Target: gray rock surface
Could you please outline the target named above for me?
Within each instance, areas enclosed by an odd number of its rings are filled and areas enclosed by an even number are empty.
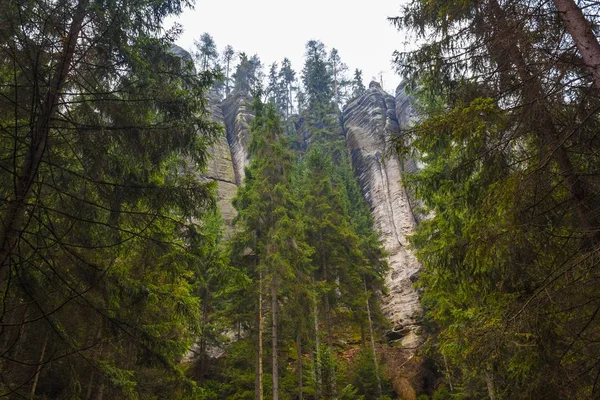
[[[418,121],[418,113],[413,104],[413,99],[405,93],[405,84],[401,84],[397,87],[395,96],[396,110],[396,114],[400,130],[410,129],[410,126]],[[431,216],[423,214],[418,211],[422,206],[421,201],[417,200],[412,192],[408,190],[408,197],[417,224]],[[409,174],[417,172],[421,167],[415,159],[410,157],[405,157],[401,162],[402,173]],[[410,146],[410,142],[405,144]]]
[[[227,140],[230,148],[235,176],[235,181],[238,186],[242,183],[244,176],[244,168],[249,165],[248,152],[247,150],[250,142],[250,126],[254,116],[251,110],[251,100],[246,94],[236,93],[224,100],[221,105],[223,115],[226,129]]]
[[[387,154],[389,146],[388,141],[392,135],[397,135],[399,131],[399,119],[401,124],[409,123],[408,114],[404,111],[410,109],[408,103],[397,104],[396,99],[383,91],[378,83],[372,82],[366,92],[345,107],[343,116],[347,147],[351,154],[352,162],[364,196],[370,205],[376,226],[380,233],[385,247],[389,254],[390,270],[386,280],[389,294],[382,299],[382,310],[392,322],[395,332],[401,332],[400,339],[403,346],[409,348],[417,346],[420,342],[418,319],[422,312],[417,291],[412,285],[411,278],[421,267],[409,247],[407,236],[413,233],[416,223],[411,207],[408,194],[402,184],[402,164],[396,156]],[[400,111],[397,118],[397,109]]]
[[[219,97],[215,93],[211,92],[208,96],[208,110],[213,121],[218,123],[223,126],[222,134],[212,146],[209,150],[211,157],[207,163],[207,168],[203,175],[207,178],[216,181],[218,185],[217,198],[218,205],[226,226],[226,237],[230,233],[232,226],[232,222],[236,212],[232,205],[232,200],[237,191],[236,178],[231,153],[227,139],[224,119]]]
[[[226,236],[231,232],[232,222],[236,214],[231,201],[235,195],[237,188],[231,153],[227,140],[223,113],[220,105],[221,101],[218,95],[213,91],[207,92],[207,108],[212,120],[223,126],[222,134],[209,149],[210,158],[208,159],[206,169],[199,172],[198,178],[202,180],[214,180],[218,183],[217,202],[226,226]],[[170,48],[171,53],[179,57],[193,68],[193,60],[191,55],[184,49],[173,44]],[[191,160],[188,160],[189,165],[186,167],[197,169]],[[193,72],[197,72],[194,67]]]

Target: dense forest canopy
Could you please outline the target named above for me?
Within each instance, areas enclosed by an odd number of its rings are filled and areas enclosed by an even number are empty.
[[[587,0],[450,2],[411,0],[390,21],[414,42],[412,50],[394,52],[394,63],[404,80],[394,100],[376,81],[365,87],[361,70],[347,67],[339,50],[312,38],[305,43],[303,65],[294,65],[284,53],[276,63],[264,66],[259,55],[218,43],[208,31],[198,36],[190,53],[174,45],[180,28],[164,31],[165,18],[175,18],[193,4],[177,1],[3,1],[0,34],[0,396],[12,399],[393,399],[591,399],[600,397],[600,170],[600,57],[598,4]],[[385,304],[396,302],[395,314],[413,297],[423,308],[415,329],[408,315],[391,315]],[[417,274],[406,273],[413,251],[423,269]],[[405,207],[404,226],[397,226],[399,207]],[[399,275],[410,287],[391,288]],[[376,135],[380,148],[360,136]],[[392,192],[389,179],[403,188]]]

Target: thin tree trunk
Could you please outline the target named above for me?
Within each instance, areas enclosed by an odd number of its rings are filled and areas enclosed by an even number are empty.
[[[101,382],[96,393],[95,400],[101,400],[103,399],[103,395],[105,388],[105,383],[103,382]]]
[[[373,325],[370,307],[369,299],[369,295],[367,289],[366,283],[365,281],[364,286],[366,298],[366,303],[368,320],[370,337],[371,346],[373,358],[374,366],[374,370],[376,377],[377,384],[379,397],[383,396],[381,381],[379,373],[376,348],[374,336]]]
[[[92,389],[94,384],[95,379],[96,371],[97,370],[93,369],[90,375],[90,379],[89,380],[85,397],[86,400],[91,400]]]
[[[15,184],[14,198],[8,202],[8,206],[2,218],[2,225],[0,225],[0,283],[4,281],[6,274],[8,261],[21,233],[23,219],[33,185],[36,180],[39,168],[47,146],[50,129],[50,122],[59,102],[60,93],[64,86],[71,68],[76,46],[87,11],[89,0],[80,0],[75,9],[69,32],[65,38],[61,55],[44,100],[40,108],[40,112],[35,127],[31,131],[31,143]]]
[[[293,104],[293,92],[292,85],[290,82],[289,87],[289,100],[290,110],[289,115],[293,114],[293,109],[294,111]]]
[[[226,67],[226,81],[225,79],[226,85],[226,96],[228,96],[230,91],[229,84],[229,70],[230,62],[231,61],[227,60]]]
[[[315,342],[315,358],[314,356],[315,364],[315,377],[317,397],[318,399],[321,395],[321,390],[322,382],[321,378],[322,376],[321,371],[320,348],[320,337],[319,332],[318,313],[318,309],[317,300],[315,299],[313,310],[314,320]]]
[[[331,348],[332,340],[329,309],[330,308],[329,301],[328,289],[326,286],[325,294],[324,293],[325,319],[326,331],[327,337],[326,337],[329,348],[330,346]],[[322,251],[321,261],[322,265],[323,277],[326,285],[328,284],[328,271],[324,253]],[[322,242],[322,235],[321,240]]]
[[[271,285],[271,294],[272,322],[272,367],[273,389],[273,400],[279,400],[279,378],[278,371],[279,367],[278,358],[278,314],[277,285],[277,281],[273,277]]]
[[[30,399],[33,400],[35,397],[35,393],[37,385],[42,368],[48,340],[48,338],[46,335],[42,348],[35,375],[30,393]]]
[[[334,97],[336,104],[340,105],[339,104],[338,99],[338,90],[337,71],[336,64],[337,63],[333,62],[334,88]]]
[[[91,374],[90,377],[89,383],[87,388],[87,392],[85,398],[87,400],[91,400],[92,398],[92,387],[93,389],[96,373],[96,369],[93,369]],[[98,343],[99,343],[101,338],[102,332],[102,326],[100,326],[97,331],[95,339],[97,344]],[[102,343],[100,343],[100,347],[98,352],[101,357],[102,353],[103,347]]]
[[[301,334],[300,329],[297,334],[296,341],[296,348],[298,356],[297,363],[298,387],[298,400],[303,400],[303,368],[302,351]]]
[[[448,363],[447,360],[447,358],[444,354],[443,356],[444,365],[446,372],[446,377],[448,381],[450,392],[452,392],[454,391]]]
[[[207,347],[206,339],[207,331],[206,327],[207,327],[209,319],[209,314],[208,299],[209,295],[208,290],[204,289],[202,293],[202,326],[200,342],[200,354],[199,377],[199,383],[203,383],[206,372],[206,368],[208,360],[206,347]]]
[[[490,400],[496,400],[495,386],[492,373],[486,370],[485,373],[486,387],[487,385],[488,395]]]
[[[262,334],[263,328],[262,305],[262,272],[259,272],[258,287],[257,323],[257,338],[256,361],[255,388],[255,400],[263,400],[263,368],[262,364],[263,352],[263,339]]]
[[[574,0],[552,0],[557,9],[562,20],[574,41],[583,59],[585,65],[592,74],[594,80],[594,84],[596,88],[600,89],[600,44],[593,31],[590,23],[586,19],[582,11],[577,5]]]

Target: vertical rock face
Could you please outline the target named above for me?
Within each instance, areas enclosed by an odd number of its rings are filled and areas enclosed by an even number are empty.
[[[212,120],[223,126],[223,133],[217,140],[209,150],[211,156],[207,164],[207,168],[204,176],[209,179],[216,181],[218,185],[217,197],[218,205],[226,226],[226,236],[232,228],[232,221],[236,214],[235,210],[232,205],[232,200],[237,190],[236,179],[232,157],[226,135],[225,124],[219,97],[215,94],[211,92],[208,96],[208,109],[211,115]]]
[[[209,149],[210,158],[208,160],[206,169],[202,171],[198,171],[195,165],[190,161],[188,167],[193,168],[198,172],[198,178],[202,180],[212,180],[216,181],[218,185],[217,198],[218,205],[226,226],[226,236],[231,232],[233,218],[236,213],[232,205],[232,200],[237,190],[236,181],[231,153],[226,135],[226,130],[223,128],[223,133]],[[225,123],[219,96],[213,91],[208,91],[207,96],[208,103],[207,108],[211,119],[225,128]],[[193,63],[193,58],[187,51],[176,45],[172,45],[170,49],[171,53],[181,58],[183,63],[187,63],[194,73],[196,73]]]
[[[418,294],[411,284],[421,266],[409,249],[407,235],[413,233],[416,224],[407,192],[402,185],[402,164],[397,157],[388,155],[388,139],[399,132],[399,123],[403,125],[409,122],[411,108],[407,100],[400,98],[400,103],[393,97],[384,92],[378,83],[372,82],[368,90],[345,108],[343,116],[347,147],[351,154],[352,160],[363,194],[370,205],[376,226],[379,230],[386,249],[389,253],[390,270],[386,282],[390,294],[382,301],[382,309],[392,322],[394,329],[405,348],[416,347],[420,342],[417,320],[422,311]]]
[[[250,142],[250,125],[254,116],[251,111],[251,102],[248,96],[240,93],[236,93],[224,100],[221,105],[227,135],[227,139],[230,148],[235,176],[235,181],[238,186],[242,183],[244,176],[244,168],[249,165],[248,152],[247,150]]]
[[[396,90],[395,102],[396,104],[396,114],[400,130],[406,129],[412,124],[418,121],[418,114],[416,109],[414,108],[412,100],[406,93],[404,84],[400,84]],[[409,191],[408,196],[416,222],[419,223],[429,217],[414,210],[423,205],[422,203],[416,199],[413,193]],[[420,168],[416,160],[408,157],[401,161],[401,166],[403,173],[407,173],[409,174],[417,172]],[[410,145],[410,143],[405,144]]]

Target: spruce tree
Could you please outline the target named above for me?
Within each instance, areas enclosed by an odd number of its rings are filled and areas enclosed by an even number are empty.
[[[243,52],[239,54],[240,61],[233,76],[234,82],[234,89],[243,93],[249,94],[252,92],[257,90],[262,87],[263,72],[262,71],[262,64],[258,56],[254,55],[250,58]]]
[[[594,177],[599,155],[594,137],[599,123],[593,116],[599,100],[586,94],[594,82],[585,61],[577,55],[577,46],[563,33],[560,10],[540,6],[527,10],[516,5],[490,0],[475,4],[408,4],[403,24],[419,36],[433,28],[437,39],[414,51],[396,55],[420,102],[423,120],[403,136],[416,149],[426,168],[407,180],[433,216],[422,223],[412,241],[425,268],[421,281],[424,288],[423,300],[439,341],[439,361],[446,373],[446,384],[460,395],[505,398],[587,398],[595,396],[598,372],[598,333],[597,306],[585,300],[597,297],[597,289],[583,276],[598,276],[597,266],[587,261],[598,249],[600,227],[597,200],[600,193]],[[585,18],[598,19],[591,12]]]
[[[293,114],[293,91],[297,89],[295,85],[296,74],[294,70],[292,69],[290,60],[288,58],[284,58],[282,62],[280,74],[281,85],[284,91],[286,100],[285,103],[287,104],[286,111],[286,116]]]
[[[273,104],[263,105],[257,95],[254,102],[256,116],[252,128],[252,138],[249,150],[252,157],[252,162],[246,173],[246,179],[236,198],[234,203],[239,213],[237,223],[240,227],[239,238],[252,238],[245,242],[246,248],[245,252],[251,252],[255,260],[254,274],[258,288],[259,303],[262,296],[262,286],[267,287],[270,295],[272,358],[273,398],[278,398],[279,394],[279,317],[282,300],[280,294],[286,290],[286,285],[293,281],[295,276],[307,263],[307,258],[310,252],[303,240],[303,228],[301,219],[296,218],[294,202],[290,182],[293,159],[283,135],[283,129],[277,112]],[[263,313],[259,306],[258,313]],[[257,363],[263,363],[258,358]],[[260,340],[257,345],[262,346]]]
[[[351,84],[352,86],[352,94],[351,98],[354,99],[358,97],[363,93],[365,92],[365,87],[363,83],[362,72],[362,70],[356,69],[355,68],[353,79]]]
[[[230,77],[230,69],[232,60],[235,53],[234,49],[231,45],[227,45],[223,51],[223,60],[225,67],[225,95],[228,96],[230,91],[231,78]]]
[[[163,19],[181,12],[184,2],[124,2],[105,7],[88,0],[74,2],[8,4],[0,18],[0,44],[11,51],[0,54],[0,140],[3,151],[0,176],[2,203],[0,207],[0,287],[5,306],[2,312],[1,395],[11,397],[112,398],[145,396],[149,390],[170,397],[174,385],[191,396],[196,386],[182,375],[179,363],[198,333],[198,298],[193,289],[197,277],[189,265],[195,265],[188,254],[191,249],[185,237],[188,232],[202,232],[202,220],[214,203],[214,185],[198,180],[197,169],[203,169],[208,147],[221,129],[201,117],[205,112],[205,93],[213,78],[209,72],[197,77],[190,62],[171,52],[171,42],[161,34]]]
[[[218,58],[218,54],[216,45],[213,38],[210,34],[205,32],[200,36],[199,40],[194,42],[196,49],[197,53],[197,57],[200,63],[200,70],[203,71],[214,68],[216,62]]]

